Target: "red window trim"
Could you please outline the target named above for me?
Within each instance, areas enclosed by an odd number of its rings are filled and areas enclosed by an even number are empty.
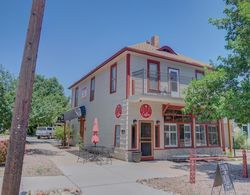
[[[75,88],[74,99],[74,107],[77,107],[78,106],[78,102],[79,96],[78,98],[79,94],[79,87],[77,87]]]
[[[147,61],[147,86],[148,92],[159,92],[160,90],[160,78],[161,80],[160,75],[160,62],[158,61],[153,60],[149,59]],[[150,89],[150,84],[149,75],[150,77],[149,72],[149,67],[150,63],[156,64],[157,66],[158,82],[158,84],[157,89]]]
[[[176,98],[181,98],[180,95],[180,69],[172,68],[173,67],[168,67],[168,84],[170,96],[172,97],[171,94],[172,89],[171,91],[170,79],[170,75],[169,77],[170,73],[169,71],[171,70],[169,69],[176,70],[178,71],[178,88],[179,92],[178,90],[179,94],[179,97],[173,97]]]
[[[117,63],[116,63],[112,65],[111,64],[110,71],[110,94],[116,93],[117,89]],[[115,88],[113,92],[112,90],[112,69],[115,68]]]
[[[118,147],[116,145],[116,130],[117,126],[122,127],[119,125],[115,125],[114,134],[114,147]],[[121,129],[120,128],[120,130],[121,130]]]
[[[95,77],[92,77],[90,83],[90,101],[93,101],[94,100],[95,92],[96,82],[95,81]],[[92,82],[94,79],[94,90],[92,90]],[[92,94],[92,92],[93,92],[93,93]]]
[[[137,124],[132,124],[131,127],[131,149],[138,149],[138,131]],[[132,128],[135,127],[135,134],[136,138],[135,136],[135,140],[136,144],[135,142],[135,147],[132,146]]]
[[[199,73],[205,75],[205,72],[201,70],[197,70],[196,68],[195,73],[195,77],[197,80],[197,74]]]
[[[155,144],[155,148],[160,148],[160,136],[161,138],[160,134],[161,130],[160,132],[160,125],[155,125],[155,133],[156,131],[156,127],[158,127],[158,138],[157,143],[158,141],[158,146],[156,146],[156,143],[154,139]],[[155,137],[155,134],[154,135]]]

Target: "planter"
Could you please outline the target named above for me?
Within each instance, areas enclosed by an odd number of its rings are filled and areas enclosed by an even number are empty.
[[[134,151],[136,152],[132,152],[132,161],[135,162],[140,162],[141,160],[141,152],[139,151]]]

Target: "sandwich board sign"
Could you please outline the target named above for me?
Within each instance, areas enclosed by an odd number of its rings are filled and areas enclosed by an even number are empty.
[[[213,188],[219,186],[223,187],[225,194],[228,192],[233,190],[235,194],[236,194],[233,183],[230,173],[228,165],[228,163],[224,163],[218,163],[217,166],[216,173],[213,185],[212,191],[213,193]]]

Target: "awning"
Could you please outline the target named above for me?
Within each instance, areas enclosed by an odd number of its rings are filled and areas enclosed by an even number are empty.
[[[86,110],[85,106],[80,106],[82,107],[78,107],[66,112],[63,114],[64,118],[64,121],[68,121],[74,119],[82,117],[85,117],[86,115]]]

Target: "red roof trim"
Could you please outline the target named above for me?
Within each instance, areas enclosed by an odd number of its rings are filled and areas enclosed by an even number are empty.
[[[163,51],[176,55],[178,55],[171,47],[167,46],[164,46],[158,49],[159,51]]]
[[[104,66],[109,62],[115,58],[123,53],[123,52],[128,51],[134,52],[140,54],[147,55],[153,57],[159,58],[172,61],[186,64],[197,67],[203,68],[204,66],[198,63],[193,62],[195,63],[188,62],[184,60],[175,59],[171,57],[163,56],[164,55],[157,54],[150,52],[144,51],[137,49],[128,47],[124,47],[124,48],[120,50],[109,58],[102,63],[98,66],[83,77],[79,80],[72,84],[68,89],[70,89],[85,79],[89,76],[94,73],[98,70]],[[214,69],[209,67],[208,67],[208,69]]]

